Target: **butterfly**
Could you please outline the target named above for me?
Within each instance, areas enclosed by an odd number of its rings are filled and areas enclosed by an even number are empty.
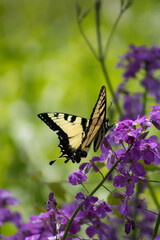
[[[41,113],[37,116],[43,121],[54,131],[55,131],[58,136],[60,143],[58,146],[60,147],[62,154],[59,158],[66,157],[65,164],[70,160],[74,163],[75,162],[79,163],[81,160],[81,158],[86,158],[92,142],[94,142],[93,147],[95,152],[97,151],[104,137],[108,131],[113,125],[109,126],[109,118],[106,119],[106,90],[105,86],[102,86],[96,103],[91,114],[90,119],[88,119],[69,114],[57,112]],[[53,164],[54,160],[49,163]]]

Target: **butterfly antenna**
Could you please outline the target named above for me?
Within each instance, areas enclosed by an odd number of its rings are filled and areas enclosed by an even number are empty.
[[[53,160],[48,163],[51,165],[53,165],[56,160]]]

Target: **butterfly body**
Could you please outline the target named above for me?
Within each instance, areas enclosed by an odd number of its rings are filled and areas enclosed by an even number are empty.
[[[89,120],[88,119],[69,114],[56,112],[52,113],[44,113],[38,114],[38,117],[48,125],[52,130],[56,132],[60,141],[59,147],[60,147],[62,154],[60,157],[66,157],[66,162],[70,161],[80,163],[81,159],[86,157],[90,148],[92,142],[94,141],[94,151],[97,151],[101,143],[103,138],[107,132],[111,127],[108,123],[109,119],[106,119],[106,90],[104,86],[103,86],[100,91],[98,99],[92,112],[91,116]]]

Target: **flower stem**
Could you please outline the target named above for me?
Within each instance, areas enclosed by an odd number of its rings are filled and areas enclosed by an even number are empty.
[[[81,21],[83,20],[80,20],[78,15],[78,11],[76,11],[76,13],[77,21],[80,32],[81,33],[84,40],[88,46],[95,58],[98,59],[97,53],[96,52],[92,45],[85,34],[81,25]],[[76,1],[76,7],[77,5],[76,10],[78,8],[78,4]]]
[[[95,3],[95,16],[96,26],[97,38],[98,48],[99,56],[99,60],[103,59],[102,43],[101,37],[100,24],[100,14],[101,4],[101,0],[96,0]]]
[[[137,207],[139,196],[140,190],[141,182],[138,182],[137,185],[136,193],[136,197],[134,207],[134,220],[136,223],[137,219]],[[132,233],[131,239],[133,240],[136,239],[136,232],[137,234],[136,228]]]
[[[65,240],[67,236],[70,229],[72,223],[75,217],[82,207],[83,207],[84,203],[83,203],[78,207],[77,208],[74,212],[68,223],[65,231],[63,236],[61,240]]]
[[[93,189],[91,193],[88,195],[94,195],[96,191],[100,188],[107,179],[109,176],[117,166],[118,164],[121,160],[122,159],[118,159],[117,161],[108,172],[102,180],[95,188],[96,189]]]
[[[160,211],[159,214],[157,218],[157,220],[155,226],[153,235],[152,240],[157,236],[159,225],[160,227]]]
[[[110,80],[109,77],[106,66],[105,65],[103,52],[102,47],[101,33],[100,28],[100,14],[101,2],[100,0],[96,0],[95,7],[96,24],[97,40],[98,47],[99,53],[99,59],[98,59],[103,73],[107,84],[113,99],[116,106],[117,110],[121,116],[121,109],[114,93],[112,85]]]
[[[144,102],[143,111],[144,116],[146,113],[146,109],[147,95],[147,90],[146,88],[143,94],[143,104]]]
[[[106,43],[105,49],[104,52],[104,57],[105,59],[108,53],[108,50],[110,46],[111,41],[115,32],[117,26],[123,13],[123,11],[120,11],[120,12],[111,30],[110,34]]]
[[[116,97],[114,93],[112,85],[108,74],[107,69],[104,62],[104,59],[101,59],[100,64],[103,73],[107,84],[113,99],[117,110],[120,115],[122,114],[122,112]]]

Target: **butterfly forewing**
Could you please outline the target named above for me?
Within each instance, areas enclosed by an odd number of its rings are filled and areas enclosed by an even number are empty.
[[[86,131],[86,134],[82,142],[81,147],[82,151],[88,151],[91,144],[95,137],[99,134],[101,134],[101,127],[105,125],[104,124],[106,116],[106,90],[104,86],[101,89],[98,99],[95,106],[93,110],[89,121],[89,125]],[[94,150],[97,151],[98,148],[100,144],[100,142],[95,148]],[[102,141],[102,136],[101,139]]]

